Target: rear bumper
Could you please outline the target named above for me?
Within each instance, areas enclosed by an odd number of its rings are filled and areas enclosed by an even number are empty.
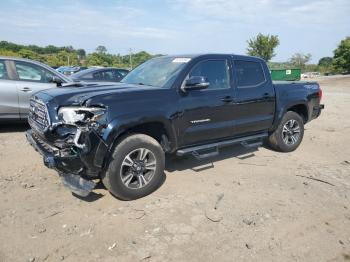
[[[313,118],[315,118],[319,117],[321,113],[325,106],[323,105],[325,104],[321,104],[319,105],[314,107],[313,110]]]
[[[319,104],[319,105],[314,106],[309,109],[310,111],[309,110],[310,114],[309,112],[309,118],[308,122],[314,119],[315,119],[320,116],[323,109],[324,109],[324,105],[323,104]]]

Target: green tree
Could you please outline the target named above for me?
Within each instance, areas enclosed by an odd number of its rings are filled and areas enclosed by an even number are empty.
[[[307,54],[297,53],[290,58],[289,62],[294,66],[303,69],[301,70],[305,69],[305,64],[307,64],[311,59],[311,54]]]
[[[319,60],[318,65],[323,67],[327,67],[331,66],[333,62],[333,58],[331,57],[323,57]]]
[[[56,67],[62,66],[66,64],[65,61],[59,59],[57,55],[55,54],[50,54],[46,56],[46,60],[45,62],[51,66],[58,66]]]
[[[45,47],[45,53],[50,54],[57,53],[59,50],[60,49],[52,45],[49,45]]]
[[[132,55],[132,63],[134,67],[135,67],[140,64],[148,60],[153,57],[152,55],[144,51],[142,51]]]
[[[58,47],[53,45],[49,45],[45,47],[42,47],[34,45],[21,45],[5,41],[0,41],[0,55],[18,57],[22,57],[40,61],[52,66],[74,65],[97,66],[112,66],[122,68],[129,68],[130,64],[130,57],[128,54],[124,55],[107,53],[107,49],[103,46],[99,46],[96,52],[89,54],[88,55],[84,49],[75,49],[71,46]],[[131,55],[133,67],[155,56],[143,51]]]
[[[96,52],[100,54],[104,54],[107,53],[107,48],[104,46],[101,45],[96,48]]]
[[[328,74],[334,71],[333,62],[333,58],[331,57],[324,57],[319,60],[318,65],[317,71],[319,71],[324,74]]]
[[[16,52],[17,52],[21,49],[25,47],[24,46],[15,44],[16,43],[13,43],[5,41],[1,41],[0,44],[0,49]]]
[[[20,57],[34,60],[40,60],[39,55],[33,51],[26,49],[20,49],[18,53]]]
[[[103,66],[108,67],[106,66],[111,66],[112,64],[108,55],[103,54],[95,52],[96,53],[89,54],[86,59],[86,65],[89,66]]]
[[[0,55],[3,56],[19,57],[21,56],[17,53],[19,52],[11,51],[13,50],[0,49]]]
[[[337,49],[334,50],[334,59],[333,64],[336,70],[341,73],[350,73],[350,37],[347,37],[341,41],[337,48]]]
[[[79,65],[78,56],[76,53],[68,52],[64,50],[62,51],[60,51],[57,55],[58,60],[59,58],[59,63],[62,65],[66,65],[70,66]]]
[[[79,60],[81,60],[86,58],[86,51],[83,49],[77,49],[76,52],[79,58]]]
[[[247,53],[252,56],[256,56],[261,58],[267,61],[271,60],[271,58],[275,56],[274,50],[279,44],[279,40],[277,35],[264,35],[260,33],[256,36],[257,37],[252,38],[247,41],[248,44]]]

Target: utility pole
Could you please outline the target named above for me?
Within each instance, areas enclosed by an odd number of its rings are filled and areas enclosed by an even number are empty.
[[[132,48],[129,48],[129,60],[130,70],[132,70]]]

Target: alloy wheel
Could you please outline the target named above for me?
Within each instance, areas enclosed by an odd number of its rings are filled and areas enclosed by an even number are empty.
[[[295,144],[299,141],[300,135],[300,126],[298,122],[296,120],[292,119],[291,119],[284,124],[282,131],[282,138],[285,144],[289,146],[291,146]]]
[[[125,186],[131,189],[139,189],[145,187],[152,179],[155,173],[157,161],[153,152],[145,148],[139,148],[132,151],[126,155],[121,165],[120,175],[122,181]]]

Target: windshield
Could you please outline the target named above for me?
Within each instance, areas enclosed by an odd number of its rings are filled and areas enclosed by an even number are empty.
[[[185,65],[190,59],[190,58],[159,57],[147,61],[137,67],[123,78],[122,83],[135,84],[146,85],[163,88],[170,88],[179,73]]]

